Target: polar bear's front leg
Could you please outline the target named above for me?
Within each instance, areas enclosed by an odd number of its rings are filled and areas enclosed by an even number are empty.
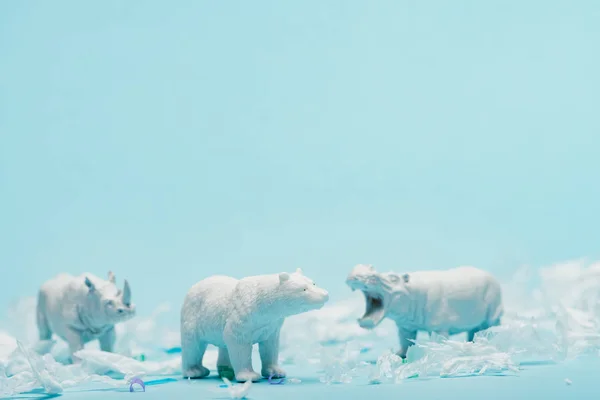
[[[261,379],[261,376],[254,371],[252,365],[252,342],[246,342],[237,338],[233,335],[229,334],[230,335],[225,335],[224,339],[232,366],[235,373],[236,380],[240,382],[250,381],[257,381]]]
[[[277,378],[284,378],[286,375],[285,371],[278,366],[279,348],[280,341],[279,339],[280,329],[277,329],[271,337],[264,341],[259,343],[259,350],[262,366],[261,370],[262,376],[267,378],[271,376]]]
[[[227,345],[230,358],[235,374],[236,380],[240,382],[250,381],[258,381],[262,377],[253,370],[251,358],[252,350],[252,344],[230,343]]]

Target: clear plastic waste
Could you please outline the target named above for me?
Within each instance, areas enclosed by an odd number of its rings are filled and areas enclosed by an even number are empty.
[[[226,385],[231,399],[245,399],[252,385],[252,381],[250,379],[242,384],[234,384],[226,378],[222,378]]]
[[[405,363],[393,354],[398,348],[397,329],[393,321],[385,320],[374,330],[361,329],[356,321],[364,311],[365,303],[362,294],[353,292],[347,300],[331,303],[319,310],[289,318],[285,322],[281,332],[280,363],[311,368],[325,384],[341,384],[359,381],[374,383],[400,383],[408,379],[506,374],[517,374],[521,364],[540,362],[560,362],[587,354],[600,354],[600,263],[588,265],[580,260],[537,270],[521,269],[502,287],[505,310],[501,325],[477,334],[474,343],[466,343],[463,335],[446,339],[421,335],[410,349]],[[73,365],[64,363],[69,357],[68,346],[61,340],[39,341],[35,320],[35,296],[20,300],[9,309],[7,320],[0,321],[0,396],[9,396],[37,389],[50,393],[61,393],[71,388],[93,385],[111,387],[128,387],[126,380],[132,376],[180,374],[180,353],[179,332],[162,322],[163,315],[178,311],[165,303],[148,317],[138,317],[117,326],[116,353],[103,353],[94,341],[77,354],[83,362]],[[216,370],[217,350],[209,346],[203,363],[211,370]],[[254,348],[253,357],[259,357]]]

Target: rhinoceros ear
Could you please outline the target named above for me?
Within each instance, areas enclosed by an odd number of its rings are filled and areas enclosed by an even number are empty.
[[[85,284],[88,288],[90,292],[93,292],[95,290],[95,286],[87,276],[85,278]]]
[[[113,272],[111,271],[109,271],[108,274],[108,281],[111,283],[115,284],[116,282],[116,278]]]
[[[281,272],[280,274],[279,272],[279,279],[280,283],[283,283],[287,281],[290,277],[289,273],[285,272]]]

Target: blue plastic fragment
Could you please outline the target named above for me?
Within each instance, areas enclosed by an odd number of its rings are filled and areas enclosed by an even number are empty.
[[[273,379],[274,374],[271,374],[268,379],[269,384],[275,385],[276,384],[283,384],[285,378],[281,378],[278,382],[273,381],[272,377]]]
[[[164,352],[168,354],[178,354],[182,352],[181,347],[173,347],[171,348],[165,349]]]
[[[145,392],[145,385],[143,381],[139,377],[135,377],[130,380],[130,386],[129,390],[130,392],[134,392],[134,390],[133,385],[136,383],[140,385],[142,389],[143,392]]]

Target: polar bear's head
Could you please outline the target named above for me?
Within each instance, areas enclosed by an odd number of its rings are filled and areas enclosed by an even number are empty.
[[[346,282],[349,287],[353,290],[361,290],[365,296],[366,306],[365,314],[358,321],[360,326],[367,329],[373,329],[384,319],[388,305],[399,296],[407,293],[406,285],[411,277],[407,274],[399,275],[393,272],[385,273],[380,273],[376,271],[372,265],[359,264],[355,266],[348,276]]]
[[[320,309],[328,301],[329,296],[327,291],[317,286],[315,282],[303,274],[302,270],[299,268],[293,273],[282,272],[278,274],[279,283],[276,291],[280,294],[281,306],[285,314],[289,316],[313,310]]]
[[[108,281],[103,280],[90,275],[86,276],[84,281],[88,291],[86,310],[88,317],[93,319],[97,323],[101,325],[111,325],[128,320],[135,315],[135,307],[131,301],[131,289],[126,279],[122,291],[117,287],[115,275],[110,271],[108,274]]]

